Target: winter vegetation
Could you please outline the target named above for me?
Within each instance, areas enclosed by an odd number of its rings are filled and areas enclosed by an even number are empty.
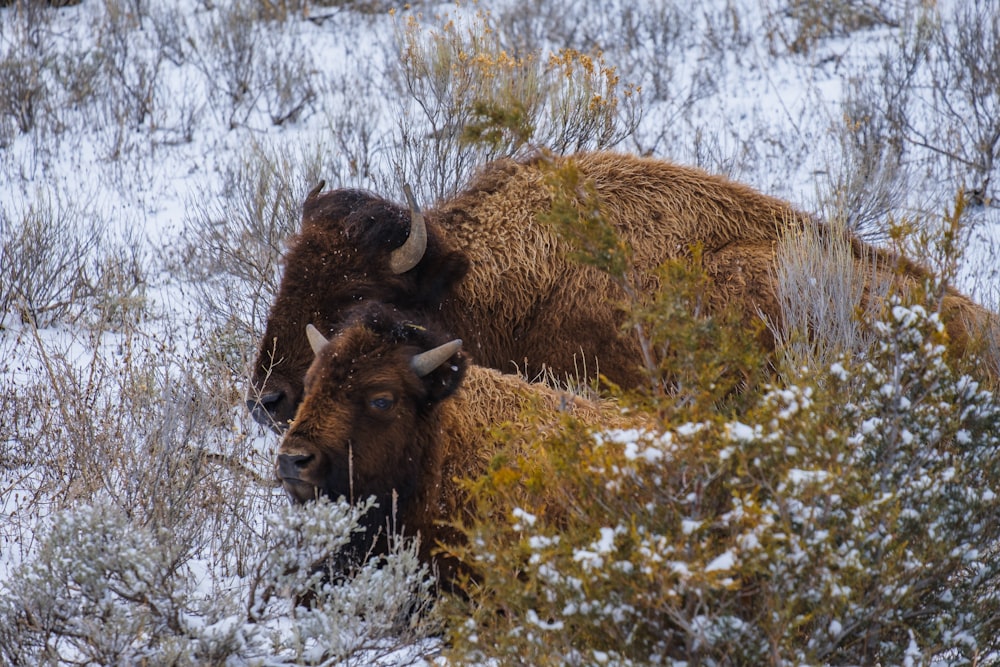
[[[1000,357],[1000,342],[984,338],[971,358],[953,359],[938,309],[946,283],[1000,313],[1000,213],[994,197],[1000,152],[1000,8],[986,0],[717,0],[707,3],[515,0],[481,6],[371,0],[0,0],[0,663],[13,665],[808,664],[983,665],[1000,663],[1000,401],[985,368]],[[404,182],[426,203],[448,197],[490,159],[547,150],[560,154],[599,148],[651,155],[731,177],[928,266],[937,277],[909,295],[869,285],[879,295],[863,313],[850,306],[862,288],[838,245],[803,233],[782,243],[778,275],[785,321],[773,331],[780,345],[767,361],[735,313],[705,311],[706,277],[689,261],[661,267],[670,289],[647,300],[629,291],[629,251],[596,216],[586,228],[563,230],[580,245],[579,259],[608,272],[629,293],[630,330],[644,339],[647,390],[586,387],[657,424],[649,430],[591,430],[570,419],[529,448],[498,424],[496,437],[512,442],[479,478],[463,480],[471,506],[456,553],[474,573],[458,596],[439,592],[413,541],[395,540],[382,558],[330,577],[326,567],[371,505],[322,501],[292,508],[273,478],[278,436],[252,422],[244,404],[248,373],[280,275],[283,244],[299,223],[301,202],[317,182],[368,189],[401,202]]]

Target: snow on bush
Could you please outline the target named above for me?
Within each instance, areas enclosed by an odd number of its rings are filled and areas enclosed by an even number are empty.
[[[1000,407],[995,396],[948,367],[938,316],[922,306],[895,302],[874,326],[877,341],[869,355],[804,372],[796,383],[764,388],[750,406],[726,416],[697,405],[661,419],[662,432],[614,432],[576,438],[555,435],[540,448],[538,458],[507,463],[473,486],[483,518],[469,527],[470,546],[465,555],[482,579],[469,585],[470,600],[453,611],[472,620],[452,624],[455,661],[523,658],[536,665],[567,659],[577,664],[903,664],[968,664],[998,651],[1000,566],[995,555],[1000,531]],[[532,493],[531,481],[541,467],[548,482],[544,493]],[[553,487],[566,506],[552,507]]]
[[[334,577],[326,565],[349,539],[371,502],[354,505],[321,501],[305,507],[288,506],[268,514],[257,548],[258,559],[245,577],[212,578],[171,531],[140,525],[110,504],[87,504],[55,515],[35,557],[22,564],[0,588],[0,657],[5,664],[172,664],[181,665],[230,664],[233,659],[272,664],[325,664],[350,657],[374,660],[414,642],[420,635],[419,624],[431,601],[431,583],[411,544],[396,543],[388,557]]]

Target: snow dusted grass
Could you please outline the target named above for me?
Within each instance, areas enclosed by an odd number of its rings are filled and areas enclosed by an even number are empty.
[[[41,326],[98,318],[123,326],[134,319],[144,309],[147,263],[146,250],[131,229],[120,229],[112,221],[101,219],[96,212],[73,202],[60,201],[57,194],[42,194],[34,203],[12,202],[7,212],[10,225],[0,245],[0,263],[5,267],[4,289],[0,296],[0,313],[18,312]]]
[[[848,237],[843,232],[844,222],[833,219],[832,230],[822,235],[816,227],[798,230],[785,236],[779,248],[781,259],[777,274],[777,281],[784,319],[780,330],[775,332],[776,339],[781,342],[782,361],[790,368],[826,367],[842,356],[866,353],[872,342],[871,334],[864,330],[864,321],[870,320],[889,294],[889,276],[883,276],[882,285],[878,282],[875,256],[856,260]],[[866,281],[871,283],[868,311],[861,316],[855,311],[859,304],[866,303]],[[856,270],[859,263],[864,267],[863,273]]]
[[[883,242],[904,219],[925,239],[909,250],[937,259],[942,216],[962,189],[968,196],[958,239],[941,267],[980,302],[1000,308],[997,210],[993,200],[998,109],[997,9],[984,0],[939,3],[743,0],[710,3],[697,13],[681,2],[496,2],[488,11],[419,2],[411,10],[381,2],[87,0],[64,8],[18,0],[0,10],[0,431],[0,661],[16,664],[171,662],[179,664],[416,663],[442,649],[436,633],[446,632],[457,660],[521,654],[594,662],[664,658],[853,662],[988,659],[993,586],[996,469],[995,404],[939,367],[932,323],[916,310],[862,340],[853,313],[833,312],[829,340],[800,354],[780,389],[732,398],[732,383],[760,384],[729,337],[709,351],[694,338],[665,372],[677,393],[654,406],[668,435],[595,445],[589,435],[550,446],[570,463],[592,454],[608,465],[561,470],[566,486],[586,481],[571,531],[539,514],[535,524],[483,524],[470,559],[527,572],[521,589],[498,568],[443,627],[410,546],[402,543],[388,564],[320,585],[311,611],[291,603],[315,583],[316,565],[351,530],[348,510],[330,504],[294,513],[271,481],[275,437],[252,424],[243,407],[245,373],[278,280],[283,241],[297,227],[300,202],[317,182],[371,189],[396,199],[407,180],[429,201],[454,191],[481,161],[542,145],[567,150],[613,146],[726,173]],[[789,310],[817,308],[857,289],[850,276],[831,270],[817,287],[814,244],[789,250]],[[911,325],[931,347],[908,353],[894,335]],[[656,494],[635,507],[614,504],[628,485]],[[647,318],[649,336],[672,332],[670,322]],[[601,499],[614,514],[591,515],[588,498]]]

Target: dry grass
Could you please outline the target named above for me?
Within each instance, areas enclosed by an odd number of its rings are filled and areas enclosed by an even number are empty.
[[[869,285],[875,275],[874,257],[855,258],[848,231],[842,223],[833,222],[824,234],[814,227],[791,231],[783,237],[779,247],[776,279],[784,320],[775,334],[785,367],[790,371],[803,368],[827,368],[834,361],[843,356],[850,358],[864,354],[871,346],[873,332],[866,330],[862,322],[871,320],[881,307],[890,289],[889,279]]]

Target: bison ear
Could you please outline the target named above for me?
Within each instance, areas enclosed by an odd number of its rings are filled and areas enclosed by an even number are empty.
[[[467,365],[467,360],[460,352],[461,340],[455,340],[413,357],[411,365],[416,374],[421,377],[428,393],[428,401],[433,402],[438,402],[446,398],[455,392],[461,384]]]

